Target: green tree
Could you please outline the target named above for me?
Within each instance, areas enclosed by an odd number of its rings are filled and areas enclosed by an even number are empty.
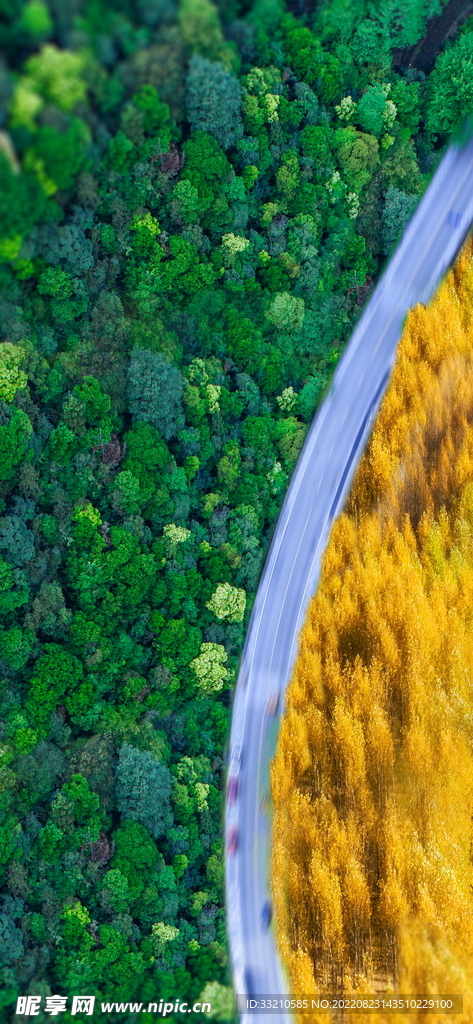
[[[31,714],[33,721],[44,728],[49,720],[52,711],[68,693],[73,693],[78,686],[83,676],[82,666],[78,659],[58,645],[49,643],[45,645],[44,652],[37,660],[34,667],[34,673],[29,684],[29,690],[26,707]]]
[[[87,151],[91,141],[90,131],[82,119],[76,117],[71,119],[70,125],[65,132],[60,132],[56,128],[48,126],[40,127],[35,136],[33,146],[27,152],[25,156],[25,167],[37,172],[46,182],[47,193],[52,194],[57,189],[67,189],[72,185],[87,160]]]
[[[192,659],[197,655],[202,637],[201,630],[194,626],[190,626],[184,619],[169,619],[162,630],[156,643],[163,664],[173,671],[179,670],[183,674]]]
[[[66,906],[62,912],[61,918],[63,922],[62,929],[62,935],[65,946],[76,950],[78,954],[84,956],[89,952],[94,943],[94,939],[87,929],[91,919],[88,910],[78,900],[72,905]]]
[[[113,741],[109,737],[98,734],[81,741],[72,754],[69,763],[69,772],[79,774],[86,778],[92,791],[99,794],[102,806],[107,810],[112,809],[112,802],[114,783],[114,770],[116,759]],[[83,642],[98,640],[105,646],[105,642],[99,626],[93,633],[91,629],[95,624],[86,622],[85,617],[81,612],[75,612],[75,619],[76,637],[78,637],[80,623]]]
[[[0,558],[0,612],[4,614],[9,612],[18,607],[25,604],[29,599],[29,591],[25,584],[25,577],[17,571],[15,572],[9,564],[2,558]]]
[[[135,217],[132,223],[133,239],[133,248],[137,255],[141,259],[148,259],[156,251],[156,239],[160,232],[160,226],[157,220],[149,212],[140,217]],[[162,254],[159,252],[158,261]]]
[[[46,209],[46,197],[44,192],[33,173],[25,170],[21,175],[15,172],[4,151],[0,148],[0,221],[1,225],[0,240],[0,262],[8,262],[19,254],[23,238],[37,221],[43,217]]]
[[[184,145],[183,149],[186,155],[186,162],[182,174],[182,180],[187,180],[196,187],[199,195],[201,222],[205,228],[212,223],[216,227],[230,227],[232,218],[224,191],[231,170],[231,166],[218,142],[209,134],[197,128]]]
[[[35,556],[35,541],[33,531],[29,529],[24,519],[16,515],[7,515],[0,518],[0,550],[4,550],[10,564],[16,567],[23,565]]]
[[[378,19],[363,18],[358,25],[351,40],[351,46],[354,58],[360,64],[372,64],[387,69],[390,63],[390,41],[388,24],[384,20],[384,24]]]
[[[385,89],[380,85],[374,85],[367,88],[357,105],[355,117],[359,126],[368,133],[377,137],[382,133],[384,126],[387,101]]]
[[[141,890],[148,879],[156,872],[159,859],[157,847],[150,837],[149,831],[136,820],[127,819],[123,821],[119,828],[114,832],[113,837],[115,845],[115,852],[111,867],[119,870],[128,880],[133,887],[138,886]]]
[[[23,9],[22,16],[23,23],[27,31],[36,40],[40,41],[53,33],[54,26],[47,5],[39,0],[28,0]]]
[[[172,191],[170,199],[170,208],[172,216],[176,220],[181,220],[187,224],[192,224],[197,222],[199,218],[200,206],[200,202],[198,189],[189,181],[185,180],[181,180],[177,182]]]
[[[70,782],[64,786],[64,792],[73,805],[74,811],[74,817],[78,824],[88,823],[92,819],[96,818],[99,808],[100,800],[98,794],[91,791],[87,780],[80,774],[73,774]]]
[[[117,474],[114,482],[113,501],[115,507],[129,514],[136,512],[140,509],[142,502],[142,495],[139,481],[128,468]]]
[[[287,150],[282,157],[282,162],[276,174],[276,182],[278,190],[289,198],[293,196],[299,183],[300,167],[297,152],[293,150]]]
[[[278,421],[275,427],[275,437],[281,457],[283,462],[284,468],[291,472],[294,467],[300,452],[305,436],[306,431],[302,424],[294,417],[290,416],[282,419]]]
[[[81,384],[74,387],[72,393],[79,401],[83,407],[86,424],[91,427],[101,427],[104,432],[109,432],[113,423],[113,419],[111,415],[112,403],[110,396],[104,393],[98,380],[93,376],[89,375],[85,375]]]
[[[63,753],[59,748],[49,741],[40,741],[30,752],[19,757],[17,761],[17,772],[20,782],[30,791],[33,800],[42,799],[54,789],[57,782],[65,773],[67,762]]]
[[[295,18],[289,17],[284,23],[285,32],[284,41],[284,48],[289,64],[296,74],[298,79],[302,79],[310,85],[316,82],[320,74],[320,69],[323,59],[322,49],[319,41],[311,31],[307,28],[299,26]]]
[[[222,451],[223,453],[217,468],[217,474],[219,482],[227,489],[231,488],[233,484],[237,481],[240,472],[241,460],[241,456],[236,442],[227,442],[223,447]]]
[[[119,174],[126,174],[138,157],[138,153],[136,148],[132,141],[127,137],[123,131],[119,130],[110,141],[107,151],[106,160],[110,167]]]
[[[407,82],[402,77],[394,84],[390,93],[390,97],[397,109],[397,113],[399,123],[407,136],[415,135],[418,131],[421,114],[420,82]]]
[[[310,422],[316,410],[324,388],[328,380],[322,373],[311,375],[308,380],[300,392],[297,401],[297,410],[306,422]]]
[[[109,908],[116,913],[123,911],[128,911],[134,900],[133,898],[135,894],[131,891],[127,877],[123,874],[119,868],[115,867],[106,872],[103,878],[102,887],[102,901],[107,909]]]
[[[16,626],[6,630],[2,629],[0,632],[0,657],[9,667],[17,670],[23,668],[29,659],[32,648],[34,638],[34,634],[29,631],[23,631],[20,627]]]
[[[29,440],[33,433],[33,429],[30,419],[22,409],[10,409],[5,405],[5,412],[0,423],[0,480],[10,480],[14,474],[17,467],[24,457],[28,457]]]
[[[310,157],[314,162],[317,169],[319,165],[333,167],[333,160],[331,156],[331,151],[333,144],[333,135],[327,125],[307,125],[301,133],[301,145],[304,156]]]
[[[122,463],[123,472],[131,472],[133,478],[139,482],[139,491],[136,496],[142,505],[155,496],[160,481],[170,467],[171,457],[167,446],[160,436],[155,426],[138,418],[124,438],[128,453]]]
[[[160,922],[156,922],[152,927],[153,948],[157,956],[161,956],[165,953],[168,943],[173,942],[179,934],[179,929],[174,926]]]
[[[64,466],[69,464],[73,456],[77,451],[79,446],[78,441],[75,435],[62,420],[52,432],[48,440],[46,451],[47,456],[59,465]]]
[[[443,135],[451,133],[454,129],[473,108],[473,33],[469,32],[462,35],[438,57],[429,79],[429,102],[427,112],[427,127],[434,134]]]
[[[161,101],[157,90],[153,84],[145,83],[138,92],[133,95],[132,100],[134,107],[138,109],[142,115],[141,122],[144,132],[158,142],[163,153],[167,150],[173,133],[173,125],[168,104]]]

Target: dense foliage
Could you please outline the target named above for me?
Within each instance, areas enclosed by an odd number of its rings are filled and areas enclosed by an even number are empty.
[[[282,0],[179,0],[5,0],[0,5],[0,285],[0,666],[1,674],[0,917],[0,1014],[10,1023],[18,993],[90,991],[109,999],[198,998],[210,988],[215,1018],[230,1021],[233,1012],[223,903],[222,778],[232,684],[267,544],[307,429],[361,306],[413,209],[469,96],[473,36],[469,22],[439,58],[432,75],[391,70],[391,49],[418,41],[441,0],[321,1],[314,14],[297,16]]]
[[[430,307],[417,307],[408,317],[394,372],[367,449],[358,470],[345,512],[337,520],[324,558],[321,583],[301,635],[301,648],[289,692],[271,779],[275,807],[273,873],[279,940],[295,992],[333,991],[372,992],[383,986],[408,994],[463,992],[465,1020],[473,1020],[472,837],[472,644],[473,382],[471,354],[473,247],[470,241]],[[380,1011],[376,1019],[387,1022],[390,1016]]]

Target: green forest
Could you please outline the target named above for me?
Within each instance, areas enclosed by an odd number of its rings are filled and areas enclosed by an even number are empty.
[[[239,658],[268,543],[305,436],[358,316],[465,111],[473,107],[473,19],[458,20],[458,3],[438,0],[177,0],[0,0],[0,1022],[12,1024],[18,996],[89,993],[99,1000],[208,999],[212,1018],[225,1024],[235,1020],[224,902],[223,814],[226,747]],[[431,24],[451,7],[454,31],[420,68],[409,63],[405,50],[428,38]],[[130,1023],[138,1017],[126,1010],[112,1019]],[[59,1019],[71,1021],[70,1002]]]

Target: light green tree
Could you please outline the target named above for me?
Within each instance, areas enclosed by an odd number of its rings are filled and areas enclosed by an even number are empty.
[[[168,943],[174,941],[179,934],[179,929],[163,922],[157,922],[153,924],[151,929],[153,945],[156,955],[160,956],[164,953]]]
[[[86,94],[86,84],[81,76],[85,61],[82,55],[61,49],[47,42],[42,48],[40,52],[30,57],[25,66],[28,78],[31,83],[32,91],[38,93],[48,100],[53,102],[63,110],[68,112],[72,111],[76,103],[84,99]]]
[[[276,293],[266,313],[266,317],[280,330],[287,329],[299,330],[302,326],[304,318],[305,304],[303,299],[294,296],[287,292]]]
[[[338,148],[338,158],[346,180],[356,190],[360,191],[367,182],[379,160],[379,145],[377,139],[372,135],[357,131],[351,126],[337,132],[335,137]]]
[[[180,30],[183,39],[190,51],[198,53],[210,60],[220,60],[228,70],[232,70],[236,62],[234,49],[232,45],[224,40],[217,5],[209,0],[180,0],[178,13]]]
[[[117,868],[113,868],[106,873],[103,878],[102,899],[103,904],[116,912],[124,911],[129,907],[131,898],[128,881],[125,875]]]
[[[242,253],[249,248],[250,244],[249,240],[244,237],[235,235],[236,234],[230,232],[222,236],[222,249],[225,262],[228,266],[232,266],[235,262],[238,255]]]
[[[185,542],[190,536],[192,532],[188,529],[177,525],[173,523],[169,523],[163,527],[163,534],[165,543],[165,547],[168,553],[174,553],[178,545]]]
[[[289,386],[283,390],[282,394],[276,397],[276,401],[280,409],[285,412],[290,412],[296,404],[298,395],[294,391],[293,387]]]
[[[217,981],[208,981],[205,986],[199,997],[200,1003],[209,1003],[212,1009],[206,1014],[210,1019],[219,1021],[226,1024],[234,1019],[235,1013],[235,1001],[232,987],[222,985]]]
[[[236,588],[228,583],[223,583],[218,585],[210,600],[206,603],[206,607],[213,612],[218,619],[227,619],[231,622],[240,622],[243,620],[246,603],[246,594],[244,589]]]
[[[29,77],[24,77],[19,79],[15,86],[10,106],[10,122],[12,127],[23,126],[29,128],[32,132],[37,128],[35,121],[36,115],[43,106],[43,100],[36,90],[32,81]]]
[[[12,402],[17,390],[25,388],[27,381],[27,374],[19,368],[24,355],[23,350],[10,342],[4,342],[0,344],[0,399],[8,403]]]
[[[113,492],[113,502],[116,507],[123,509],[126,513],[131,514],[139,510],[142,499],[139,482],[130,470],[125,470],[117,474],[115,481],[115,488]]]
[[[205,693],[211,693],[221,690],[228,675],[225,665],[228,656],[223,646],[215,643],[204,643],[200,645],[200,654],[189,664],[197,678],[199,686]]]
[[[180,219],[185,223],[194,223],[198,221],[200,208],[200,202],[198,190],[190,181],[183,179],[176,183],[171,194],[171,211],[174,218]]]
[[[209,899],[209,894],[204,891],[198,891],[192,894],[192,898],[191,913],[193,917],[198,917],[202,910],[204,906],[208,903]]]

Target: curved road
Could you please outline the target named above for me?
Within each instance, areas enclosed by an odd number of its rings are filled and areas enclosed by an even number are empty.
[[[473,220],[473,140],[463,148],[449,148],[404,234],[403,238],[361,317],[335,373],[330,391],[310,428],[286,496],[260,582],[248,630],[234,699],[230,737],[225,820],[226,848],[226,905],[235,995],[287,995],[289,988],[275,947],[273,928],[263,926],[261,914],[269,895],[270,820],[267,802],[269,794],[269,765],[276,746],[279,713],[295,659],[298,636],[310,600],[317,586],[321,560],[332,522],[342,508],[389,379],[407,311],[418,302],[429,302],[440,279],[458,252]],[[289,1024],[289,1013],[265,1013],[265,1023]],[[268,699],[279,693],[279,707],[276,716],[268,708]],[[258,1024],[262,1017],[245,1013],[242,1024]]]

